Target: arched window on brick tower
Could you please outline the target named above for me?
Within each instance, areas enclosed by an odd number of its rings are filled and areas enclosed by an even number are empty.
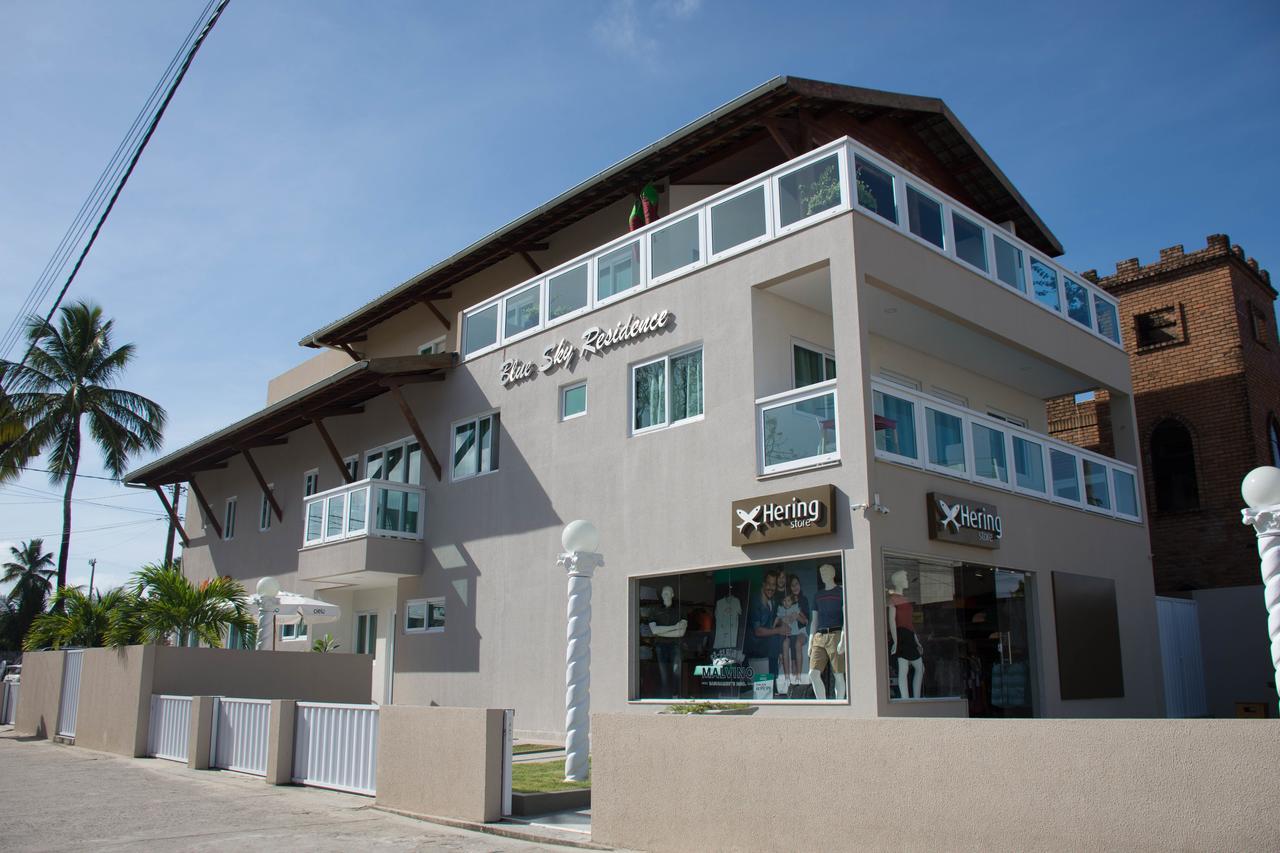
[[[1171,512],[1199,509],[1199,500],[1194,451],[1190,432],[1184,425],[1174,419],[1166,419],[1158,424],[1152,432],[1150,442],[1156,505],[1158,511]]]

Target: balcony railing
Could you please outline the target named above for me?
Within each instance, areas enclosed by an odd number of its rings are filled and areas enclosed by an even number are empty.
[[[877,458],[1122,519],[1141,521],[1135,467],[968,409],[963,409],[938,398],[888,383],[872,381],[876,456]]]
[[[836,379],[756,400],[759,472],[765,475],[822,465],[839,459]]]
[[[421,540],[424,517],[425,493],[420,487],[377,479],[368,479],[312,495],[305,500],[303,548],[357,537],[372,536]]]
[[[657,286],[854,208],[1045,310],[1121,349],[1117,303],[1102,291],[989,220],[853,140],[844,137],[608,243],[465,310],[460,345],[465,358],[475,357],[621,300],[645,288]]]

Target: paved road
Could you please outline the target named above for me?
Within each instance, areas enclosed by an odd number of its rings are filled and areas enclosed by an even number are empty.
[[[176,763],[151,759],[130,759],[42,741],[16,739],[10,731],[0,735],[0,849],[7,851],[226,851],[230,850],[380,853],[384,851],[439,850],[472,853],[479,851],[524,851],[556,849],[510,839],[408,819],[373,809],[369,798],[310,788],[266,786],[262,780],[233,773],[192,771]]]

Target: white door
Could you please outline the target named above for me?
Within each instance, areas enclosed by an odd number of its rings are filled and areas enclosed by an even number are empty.
[[[371,698],[377,700],[382,694],[382,667],[379,665],[383,656],[379,636],[379,620],[377,611],[358,611],[355,615],[355,635],[352,647],[354,653],[368,655],[373,658],[373,669],[371,689]]]

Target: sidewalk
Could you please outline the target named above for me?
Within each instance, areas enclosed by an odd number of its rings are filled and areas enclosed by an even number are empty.
[[[156,759],[130,759],[40,740],[19,739],[8,728],[0,729],[0,846],[7,851],[135,851],[224,851],[231,849],[349,853],[380,851],[443,850],[465,853],[561,849],[409,819],[375,809],[371,798],[312,788],[268,786],[259,778],[228,772],[190,771],[183,765]]]

